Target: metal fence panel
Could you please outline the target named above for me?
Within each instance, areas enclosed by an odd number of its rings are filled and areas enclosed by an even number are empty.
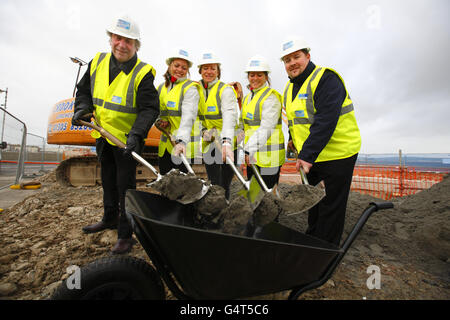
[[[1,147],[0,150],[0,189],[7,187],[13,184],[18,184],[23,175],[25,150],[26,143],[27,129],[25,123],[21,121],[4,109],[0,107],[0,133],[1,131],[0,140]]]

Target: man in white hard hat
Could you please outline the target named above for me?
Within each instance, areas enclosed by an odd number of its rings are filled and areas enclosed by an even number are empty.
[[[103,138],[95,130],[92,134],[96,141],[96,146],[98,158],[101,163],[101,176],[103,192],[104,213],[101,221],[83,228],[84,233],[93,233],[108,229],[118,228],[118,240],[111,253],[118,254],[126,253],[131,250],[133,243],[131,226],[125,214],[125,195],[126,189],[136,189],[136,161],[131,157],[132,152],[140,153],[142,149],[149,130],[159,114],[159,103],[158,94],[153,83],[155,75],[154,67],[139,60],[136,54],[140,47],[140,34],[138,24],[126,15],[114,20],[111,26],[106,30],[110,39],[111,53],[99,53],[90,61],[88,69],[78,84],[72,121],[72,125],[80,125],[79,120],[85,120],[90,121],[88,114],[94,112],[99,125],[126,144],[126,149],[120,149],[110,141]]]
[[[352,101],[340,75],[332,69],[316,66],[311,60],[310,49],[305,40],[299,37],[293,37],[283,42],[280,57],[284,64],[289,80],[284,91],[283,100],[288,120],[291,141],[298,153],[297,170],[304,170],[311,185],[324,181],[326,193],[326,197],[309,211],[308,226],[306,233],[325,240],[339,246],[343,231],[347,201],[351,185],[354,166],[361,146],[361,140]]]

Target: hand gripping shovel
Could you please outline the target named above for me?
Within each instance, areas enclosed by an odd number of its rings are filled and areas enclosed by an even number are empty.
[[[249,201],[250,208],[254,211],[259,205],[264,197],[264,193],[261,188],[255,177],[251,177],[250,181],[246,181],[231,159],[227,155],[226,162],[233,170],[238,179],[242,184],[244,188],[237,193],[245,198]],[[216,148],[217,152],[221,153],[221,144],[217,141],[216,137],[218,134],[216,129],[214,128],[213,138]]]
[[[193,197],[189,197],[189,199],[186,199],[186,203],[191,203],[200,200],[208,191],[210,187],[210,185],[205,183],[206,182],[202,179],[198,179],[202,182],[203,185],[201,191],[194,196]],[[168,138],[174,148],[175,146],[175,142],[172,135],[170,133],[168,128],[163,128],[160,124],[159,120],[158,118],[155,122],[155,126]],[[186,158],[184,154],[180,154],[183,163],[187,169],[190,174],[195,175],[195,173]]]
[[[88,122],[81,120],[78,121],[83,125],[91,128],[99,132],[103,137],[108,139],[119,147],[125,149],[126,145],[116,137],[101,127],[99,125]],[[154,167],[138,154],[136,152],[132,151],[131,155],[139,162],[150,170],[155,174],[157,178],[156,181],[159,181],[162,177]]]
[[[124,148],[127,146],[123,142],[101,127],[96,124],[80,120],[80,123],[85,126],[86,126],[98,131],[103,137],[108,139],[119,147]],[[138,154],[134,150],[131,154],[136,160],[149,169],[157,176],[157,179],[146,186],[150,187],[157,182],[163,178],[154,167]],[[196,197],[192,197],[188,199],[176,199],[177,202],[184,204],[188,204],[196,201],[202,197],[204,194],[202,191],[202,194]],[[156,190],[160,191],[157,187]]]

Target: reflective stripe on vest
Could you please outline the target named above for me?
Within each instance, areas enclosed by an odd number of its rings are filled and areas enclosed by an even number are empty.
[[[143,62],[138,59],[131,72],[127,76],[123,71],[118,74],[111,84],[109,82],[109,66],[111,57],[111,53],[98,53],[92,61],[90,71],[91,93],[97,120],[100,125],[123,142],[126,143],[126,135],[132,127],[137,115],[137,109],[135,104],[136,94],[135,90],[139,85],[140,82],[147,73],[151,72],[155,75],[153,67]],[[92,134],[96,139],[100,136],[94,131]],[[108,140],[109,143],[114,144]]]
[[[354,113],[354,106],[349,96],[343,80],[337,72],[328,68],[316,67],[311,75],[304,82],[296,96],[292,99],[293,84],[288,82],[285,88],[283,98],[285,105],[289,129],[295,146],[298,152],[300,152],[304,143],[309,135],[309,128],[314,122],[314,117],[316,110],[314,106],[314,95],[317,87],[324,73],[327,69],[332,71],[339,77],[343,84],[346,91],[346,97],[343,101],[339,119],[333,134],[328,143],[318,156],[316,162],[335,160],[346,158],[351,156],[359,152],[361,144],[361,140],[359,130]]]
[[[284,136],[282,129],[281,108],[280,111],[280,115],[276,126],[265,144],[259,148],[255,155],[257,165],[263,167],[277,167],[282,165],[285,161],[285,151]],[[281,103],[281,95],[269,87],[262,89],[255,94],[256,101],[252,116],[253,119],[249,119],[245,118],[250,110],[253,100],[249,102],[251,94],[248,94],[243,100],[241,116],[244,124],[245,136],[245,143],[247,143],[250,138],[257,130],[261,123],[261,112],[264,102],[272,93],[276,95]]]
[[[223,122],[222,105],[221,96],[226,87],[232,88],[219,80],[217,83],[213,85],[210,91],[210,94],[204,103],[202,103],[199,109],[199,114],[198,116],[201,121],[204,128],[209,129],[216,128],[218,136],[220,137],[222,130],[223,126]],[[202,152],[207,153],[211,146],[215,144],[208,141],[202,141]],[[214,108],[214,111],[210,111],[210,108]],[[202,100],[204,97],[202,94]]]
[[[195,86],[199,91],[200,89],[198,84],[192,80],[186,79],[184,81],[174,85],[169,93],[163,83],[158,86],[158,90],[160,101],[160,117],[165,118],[170,124],[170,132],[173,136],[178,129],[181,121],[182,113],[181,107],[184,99],[184,94],[191,86]],[[190,141],[187,146],[186,156],[189,158],[193,158],[199,150],[200,134],[199,122],[197,119],[193,125]],[[161,134],[158,151],[158,155],[162,157],[166,149],[170,154],[173,150],[173,146],[164,134]],[[167,106],[167,102],[173,102],[175,105],[175,110],[169,110]],[[169,100],[169,95],[171,95],[172,100]],[[172,101],[174,97],[176,101]]]

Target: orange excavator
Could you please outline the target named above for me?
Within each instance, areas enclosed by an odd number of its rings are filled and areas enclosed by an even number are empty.
[[[72,118],[75,98],[71,98],[57,102],[54,106],[48,120],[47,139],[47,144],[82,146],[95,146],[95,140],[91,135],[92,128],[81,126],[74,126],[70,123]],[[88,148],[65,152],[63,155],[63,160],[58,166],[56,170],[56,177],[58,182],[75,186],[91,186],[101,183],[100,178],[100,164],[97,159],[95,151]],[[143,157],[154,166],[157,166],[158,150],[159,141],[161,133],[155,126],[152,126],[145,141],[145,146],[142,153]],[[137,170],[137,180],[149,180],[154,178],[153,174],[145,167],[138,165]],[[196,171],[202,171],[201,166],[195,166]]]

